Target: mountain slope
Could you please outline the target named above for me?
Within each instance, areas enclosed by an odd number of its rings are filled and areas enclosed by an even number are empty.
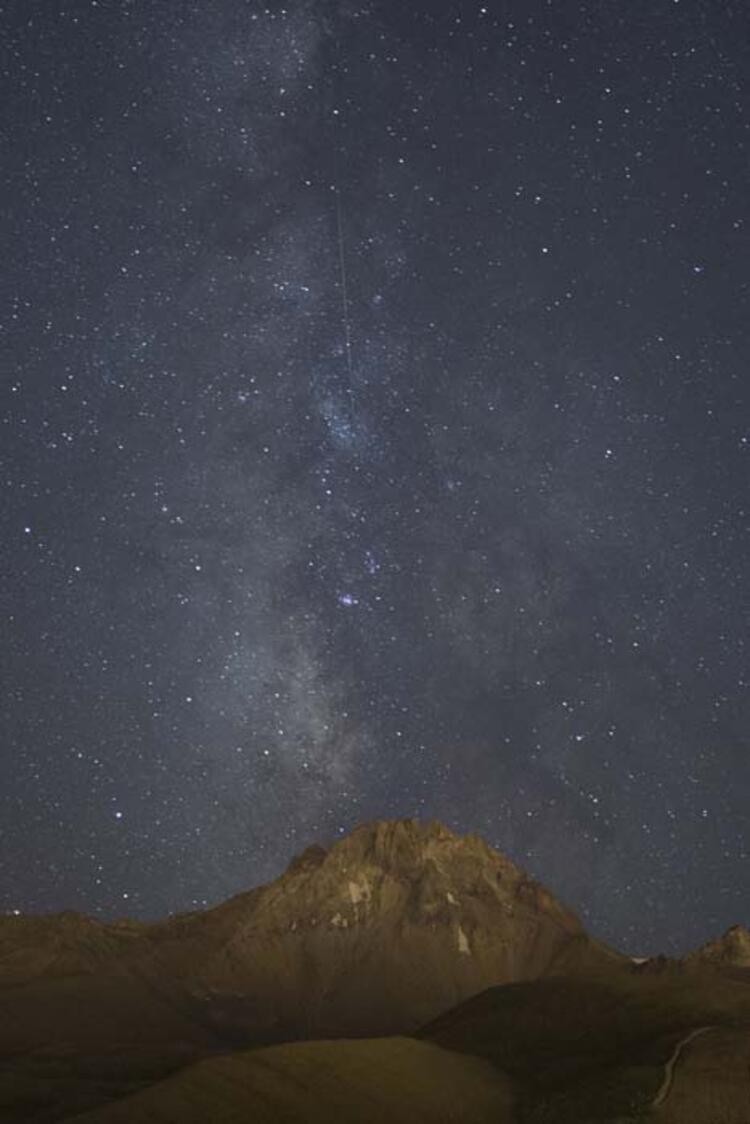
[[[710,1105],[726,1107],[734,1092],[750,1095],[750,1071],[739,1062],[750,1043],[750,981],[745,987],[708,969],[648,974],[620,965],[585,975],[553,977],[490,989],[447,1012],[421,1031],[419,1036],[452,1050],[483,1058],[507,1074],[516,1084],[524,1124],[581,1124],[588,1121],[622,1121],[659,1107],[660,1117],[686,1124],[746,1124],[750,1116],[711,1114]],[[701,1072],[712,1072],[711,1083],[689,1108],[688,1090],[698,1090]],[[682,1103],[682,1116],[673,1115],[673,1104]],[[672,1058],[675,1072],[667,1072]],[[750,1098],[741,1102],[745,1112]]]
[[[486,1062],[446,1051],[434,1045],[405,1038],[293,1043],[204,1061],[144,1091],[112,1105],[70,1118],[70,1124],[206,1124],[223,1124],[247,1119],[255,1124],[313,1124],[334,1121],[349,1124],[504,1124],[512,1122],[512,1088],[508,1079]]]

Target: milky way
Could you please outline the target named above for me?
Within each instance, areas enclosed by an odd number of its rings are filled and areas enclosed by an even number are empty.
[[[630,950],[682,949],[747,915],[750,783],[746,658],[750,312],[748,293],[748,21],[742,5],[680,0],[416,4],[292,1],[284,8],[231,0],[202,5],[136,0],[5,5],[1,183],[4,267],[0,278],[3,712],[0,788],[0,908],[151,917],[213,903],[276,873],[310,840],[331,840],[364,819],[417,815],[483,834],[576,908],[592,931]]]

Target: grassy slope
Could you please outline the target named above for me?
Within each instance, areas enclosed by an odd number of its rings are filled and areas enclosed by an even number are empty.
[[[691,1124],[695,1122],[715,1124],[747,1124],[750,1119],[750,1028],[745,1030],[721,1028],[703,1034],[689,1046],[675,1071],[673,1084],[668,1097],[658,1114],[659,1124]]]
[[[67,1119],[72,1124],[206,1124],[329,1124],[451,1124],[510,1124],[513,1118],[511,1084],[505,1076],[480,1059],[447,1052],[432,1044],[405,1038],[301,1042],[210,1059],[193,1066],[151,1088],[112,1105]]]
[[[132,1045],[115,1048],[80,1050],[59,1048],[17,1055],[0,1061],[0,1121],[5,1124],[51,1124],[100,1105],[115,1101],[165,1078],[199,1058],[195,1051],[179,1043],[170,1048],[151,1045],[136,1046]]]
[[[66,1017],[71,1029],[46,1050],[27,1051],[0,1063],[0,1120],[14,1124],[78,1120],[92,1124],[243,1121],[306,1124],[322,1121],[437,1122],[564,1124],[637,1119],[646,1111],[664,1077],[664,1064],[676,1044],[691,1028],[708,1025],[718,1028],[688,1046],[675,1069],[674,1087],[658,1118],[678,1124],[750,1124],[747,1059],[750,1036],[750,976],[743,972],[669,969],[661,973],[641,973],[616,963],[608,970],[491,988],[435,1020],[416,1039],[402,1038],[305,1042],[206,1057],[216,1047],[199,1042],[201,1035],[173,1006],[161,1009],[162,996],[132,994],[133,1006],[116,1030],[120,1042],[109,1047],[95,1041],[98,1020],[115,997],[101,991],[87,1004],[74,1003],[64,987],[48,1009],[62,1036]],[[139,1016],[158,1009],[161,1041],[148,1042],[143,1025],[140,1043],[132,1035]],[[510,1109],[510,1084],[517,1090],[516,1109]]]
[[[626,1119],[645,1112],[661,1083],[665,1062],[677,1040],[694,1026],[722,1025],[734,1040],[750,1025],[750,988],[711,972],[669,972],[654,976],[621,969],[588,977],[553,978],[488,990],[432,1023],[422,1035],[448,1048],[470,1053],[490,1061],[512,1076],[525,1091],[521,1113],[523,1120],[581,1124],[585,1121]],[[713,1118],[694,1114],[693,1119],[718,1124]]]

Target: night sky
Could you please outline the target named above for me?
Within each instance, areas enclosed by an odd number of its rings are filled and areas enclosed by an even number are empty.
[[[629,952],[681,951],[750,916],[750,764],[747,651],[750,406],[750,18],[741,0],[508,0],[502,3],[290,0],[286,7],[239,0],[13,0],[2,5],[0,365],[1,602],[0,909],[152,917],[214,903],[275,875],[312,840],[330,841],[365,819],[415,815],[483,834],[576,909],[592,931]]]

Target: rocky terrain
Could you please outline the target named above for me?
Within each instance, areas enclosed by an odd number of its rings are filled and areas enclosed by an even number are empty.
[[[663,1120],[750,1122],[733,1104],[750,1105],[750,934],[739,926],[680,962],[661,957],[636,963],[590,938],[574,915],[524,872],[477,837],[459,837],[438,824],[398,821],[365,825],[329,848],[311,846],[276,880],[209,910],[151,924],[103,924],[75,914],[0,919],[0,1121],[110,1121],[371,1121],[620,1121],[658,1112]]]
[[[744,925],[735,925],[719,938],[708,942],[687,957],[686,962],[694,964],[711,964],[719,967],[750,968],[750,931]]]

